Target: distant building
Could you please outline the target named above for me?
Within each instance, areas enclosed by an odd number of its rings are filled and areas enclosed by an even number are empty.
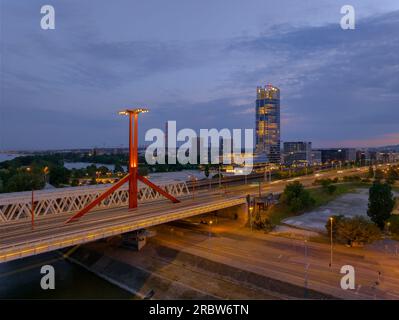
[[[322,154],[320,150],[312,150],[311,155],[311,161],[312,165],[318,165],[322,163]]]
[[[399,154],[394,152],[378,152],[377,155],[377,162],[382,163],[390,163],[399,161]]]
[[[331,148],[329,149],[320,149],[321,153],[322,163],[341,162],[346,162],[356,161],[356,149],[352,148]]]
[[[288,165],[299,164],[303,164],[308,165],[312,163],[312,142],[298,141],[300,142],[284,142],[283,145],[284,160],[284,164]]]
[[[361,150],[357,150],[356,153],[356,162],[362,164],[366,164],[368,159],[367,158],[368,154],[367,151]]]
[[[279,164],[281,162],[280,145],[280,90],[272,85],[268,85],[263,88],[257,86],[256,112],[256,153],[266,153],[269,163]]]

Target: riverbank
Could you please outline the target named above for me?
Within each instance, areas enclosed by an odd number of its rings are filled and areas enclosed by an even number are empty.
[[[69,256],[72,261],[81,265],[97,275],[142,298],[149,297],[156,299],[292,299],[304,298],[304,288],[296,285],[272,278],[265,274],[232,264],[227,264],[209,255],[196,254],[192,252],[179,250],[165,242],[164,234],[150,239],[145,247],[139,252],[122,247],[118,241],[114,239],[113,243],[103,241],[89,244],[80,247]],[[314,299],[331,299],[331,296],[309,289],[306,297]],[[164,226],[157,229],[163,233],[168,226]]]

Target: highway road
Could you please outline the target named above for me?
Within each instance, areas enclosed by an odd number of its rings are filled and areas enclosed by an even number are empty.
[[[122,233],[177,219],[177,217],[167,220],[163,220],[167,215],[172,216],[175,211],[182,213],[196,210],[193,215],[201,213],[198,208],[219,204],[224,201],[233,201],[238,198],[242,198],[247,194],[258,194],[259,188],[257,183],[239,185],[229,186],[224,189],[200,190],[189,196],[183,197],[181,203],[173,204],[166,200],[157,201],[140,204],[138,209],[130,210],[123,208],[108,209],[89,213],[76,222],[65,224],[68,214],[53,215],[36,220],[34,231],[31,228],[30,221],[21,221],[0,225],[0,262],[4,262],[11,257],[17,258],[20,251],[24,256],[57,249],[80,243],[94,241],[103,237]],[[277,193],[282,191],[287,183],[297,180],[307,186],[311,185],[316,177],[314,174],[293,179],[280,180],[262,184],[262,193]],[[347,169],[349,170],[323,172],[317,178],[333,178],[338,176],[359,174],[359,169]],[[24,252],[28,243],[30,252]],[[33,253],[31,248],[36,248]],[[368,168],[362,168],[366,172]],[[60,242],[60,238],[65,239]]]
[[[152,241],[162,245],[244,270],[251,271],[272,278],[300,286],[305,288],[305,278],[307,277],[308,288],[339,298],[348,299],[399,299],[399,256],[392,253],[386,253],[368,249],[356,248],[349,248],[339,245],[334,247],[333,263],[332,268],[329,267],[330,249],[329,244],[318,243],[269,235],[262,232],[252,232],[232,221],[220,221],[211,227],[206,225],[175,222],[170,226],[164,225],[156,227],[157,235]],[[343,275],[339,272],[343,265],[352,265],[355,269],[355,290],[343,290],[339,284]],[[303,298],[306,298],[305,289]],[[380,277],[377,272],[381,272]]]

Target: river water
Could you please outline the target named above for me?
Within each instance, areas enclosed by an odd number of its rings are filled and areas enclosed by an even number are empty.
[[[112,284],[81,267],[70,262],[61,257],[58,253],[54,252],[1,264],[0,265],[0,299],[135,299],[134,295]],[[43,276],[40,272],[43,265],[50,265],[54,267],[55,273],[55,290],[43,290],[40,285],[40,281]]]

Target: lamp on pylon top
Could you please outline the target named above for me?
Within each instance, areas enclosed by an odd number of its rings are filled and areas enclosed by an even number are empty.
[[[119,110],[119,115],[125,115],[134,114],[145,113],[149,112],[149,109],[145,108],[136,108],[134,109],[128,109],[120,111]]]
[[[138,181],[138,114],[150,112],[145,108],[136,108],[134,109],[128,109],[120,111],[119,115],[129,115],[129,171],[130,175],[129,182],[129,209],[137,208]],[[132,124],[134,120],[134,125]]]

